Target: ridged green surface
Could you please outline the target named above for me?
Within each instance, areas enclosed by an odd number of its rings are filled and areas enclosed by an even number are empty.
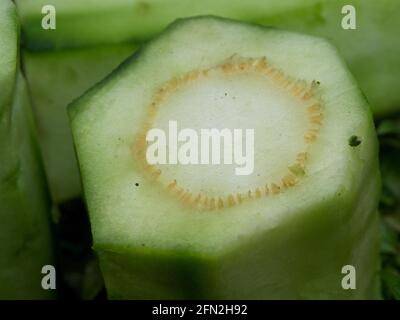
[[[379,237],[377,207],[380,189],[376,134],[368,105],[334,47],[322,39],[210,17],[177,21],[133,57],[129,59],[107,78],[68,107],[94,239],[94,247],[98,251],[109,298],[178,298],[311,299],[372,299],[379,298]],[[203,70],[222,63],[234,54],[244,57],[263,57],[286,73],[310,82],[319,80],[324,103],[322,127],[318,138],[312,147],[304,176],[299,184],[278,194],[250,200],[232,207],[208,211],[199,211],[180,202],[156,181],[148,180],[134,155],[136,136],[143,127],[152,97],[164,82],[196,69]],[[182,180],[203,182],[204,189],[232,185],[229,176],[224,180],[217,168],[214,179],[203,177],[195,169]],[[349,263],[357,269],[357,290],[341,289],[341,268]],[[170,117],[181,116],[193,121],[212,112],[214,106],[206,104],[191,116],[186,109],[171,111]],[[210,123],[219,122],[222,127],[235,123],[238,115],[228,112],[217,119],[210,116]],[[270,144],[276,152],[292,148],[290,143],[279,145],[266,137],[262,144]],[[267,108],[254,114],[254,118],[260,119],[272,116]],[[355,135],[361,138],[361,144],[355,147],[349,145],[349,139]],[[279,121],[271,128],[280,132]],[[290,134],[282,131],[283,138],[290,139]],[[231,99],[221,91],[221,99]],[[252,106],[242,104],[243,112]],[[266,168],[255,167],[255,174]],[[211,93],[204,90],[205,98]]]
[[[24,80],[18,70],[18,25],[15,8],[11,1],[1,1],[0,6],[0,154],[0,299],[45,299],[54,297],[54,291],[42,290],[41,281],[43,276],[41,272],[43,265],[54,264],[50,230],[50,211],[51,205],[47,192],[47,187],[37,144],[36,135],[27,92]]]

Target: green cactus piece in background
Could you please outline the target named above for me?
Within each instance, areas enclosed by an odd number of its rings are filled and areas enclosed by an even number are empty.
[[[46,265],[54,265],[51,234],[50,210],[51,204],[37,143],[34,123],[25,83],[19,71],[18,52],[18,40],[19,34],[17,17],[14,5],[11,1],[0,1],[0,8],[0,299],[41,299],[54,298],[55,294],[53,290],[44,290],[41,283],[43,276],[42,267]]]

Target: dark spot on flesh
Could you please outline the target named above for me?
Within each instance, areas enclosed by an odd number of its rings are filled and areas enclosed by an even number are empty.
[[[354,135],[349,138],[349,142],[348,142],[351,147],[356,147],[360,145],[362,141],[361,138],[355,135]]]

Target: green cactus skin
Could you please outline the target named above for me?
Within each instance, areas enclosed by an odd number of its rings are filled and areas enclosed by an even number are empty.
[[[37,143],[33,118],[24,80],[18,70],[18,23],[14,4],[10,1],[0,1],[0,135],[0,299],[42,299],[55,298],[54,290],[44,290],[41,285],[43,274],[41,273],[43,265],[54,265],[50,221],[50,213],[51,205],[47,191],[47,187]]]
[[[66,106],[103,78],[136,49],[134,45],[117,45],[114,46],[87,48],[45,52],[23,52],[23,61],[24,71],[28,84],[39,132],[39,140],[47,176],[52,197],[55,203],[61,203],[80,196],[81,192],[80,177],[73,147],[71,132],[69,126]]]

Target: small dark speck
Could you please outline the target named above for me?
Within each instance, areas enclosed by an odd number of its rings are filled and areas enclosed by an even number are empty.
[[[144,243],[141,244],[144,248],[145,244]]]
[[[136,185],[138,188],[139,184],[140,183],[135,183],[135,187]]]
[[[143,15],[148,14],[148,13],[150,9],[150,4],[144,1],[141,1],[137,3],[136,7],[136,11],[139,15]]]
[[[223,94],[226,96],[227,96],[227,93]]]
[[[351,147],[356,147],[360,145],[361,143],[362,142],[360,137],[354,135],[349,138],[349,142],[348,142]]]

